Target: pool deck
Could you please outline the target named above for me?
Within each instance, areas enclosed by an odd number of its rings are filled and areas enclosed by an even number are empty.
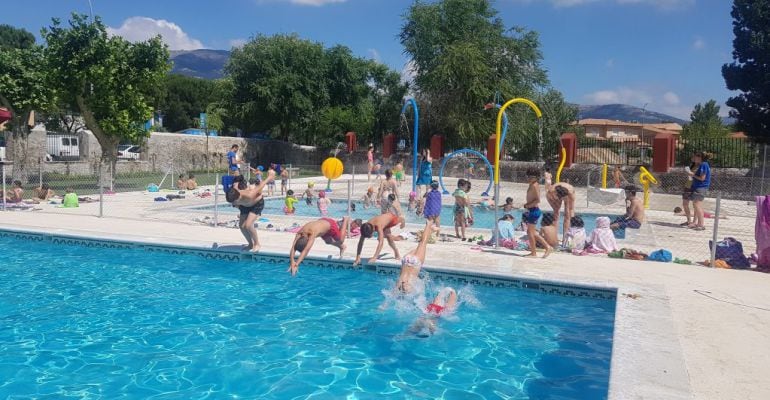
[[[470,244],[455,241],[437,243],[429,247],[426,267],[439,266],[447,269],[558,281],[617,288],[618,294],[610,388],[610,399],[770,399],[770,376],[767,369],[770,347],[766,345],[770,324],[770,275],[747,271],[712,269],[704,267],[610,259],[606,257],[578,257],[566,254],[555,254],[547,259],[527,259],[512,255],[473,250]],[[190,199],[158,204],[149,202],[151,194],[141,193],[117,194],[104,203],[107,218],[93,217],[98,204],[85,204],[77,210],[46,209],[44,204],[42,212],[0,212],[0,228],[30,230],[55,234],[68,234],[156,243],[180,244],[211,248],[212,244],[235,245],[244,240],[238,230],[212,227],[192,222],[193,214],[180,212],[178,207],[211,204],[210,200]],[[259,230],[260,240],[265,252],[286,254],[292,235],[285,232]],[[655,232],[638,232],[629,239],[640,246],[649,241],[652,248],[669,234],[688,243],[675,229],[668,233],[651,224]],[[315,256],[324,257],[338,253],[319,242],[312,251]],[[375,242],[370,240],[364,247],[364,255],[373,253]],[[414,247],[414,243],[398,242],[402,253]],[[350,240],[345,258],[353,257],[355,245]],[[510,184],[507,189],[520,195],[522,186]],[[274,218],[276,225],[289,222]],[[748,236],[754,232],[737,232]]]

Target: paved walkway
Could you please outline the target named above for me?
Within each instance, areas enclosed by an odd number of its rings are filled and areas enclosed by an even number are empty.
[[[521,258],[512,255],[473,251],[471,245],[455,241],[430,245],[426,265],[490,273],[618,287],[618,297],[612,367],[611,399],[770,399],[770,379],[767,368],[770,351],[767,340],[770,329],[770,275],[747,271],[723,270],[694,266],[615,260],[604,257],[578,257],[557,253],[546,260]],[[160,204],[152,203],[150,194],[128,193],[109,198],[104,205],[108,218],[93,218],[99,204],[87,204],[76,210],[49,209],[42,212],[0,212],[0,228],[32,229],[53,233],[69,233],[167,243],[181,243],[210,247],[214,241],[220,245],[241,243],[239,230],[204,226],[193,222],[190,214],[176,211],[178,205],[209,204],[209,199],[189,199]],[[259,230],[263,251],[287,254],[291,237],[289,233]],[[312,251],[317,256],[335,255],[334,248],[318,245]],[[374,242],[370,241],[364,248],[364,255],[373,253]],[[413,247],[413,243],[399,242],[399,247],[403,252]],[[354,247],[350,245],[345,257],[353,257]],[[520,193],[520,187],[510,187],[512,193]],[[655,240],[669,240],[659,235]]]

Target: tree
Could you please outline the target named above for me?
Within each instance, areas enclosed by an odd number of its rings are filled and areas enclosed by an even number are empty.
[[[710,100],[704,104],[696,104],[691,114],[691,122],[685,126],[682,133],[683,138],[690,139],[715,138],[722,138],[726,137],[727,131],[719,115],[720,108],[717,104],[715,100]]]
[[[108,36],[104,25],[98,17],[90,23],[85,15],[73,14],[67,28],[62,27],[58,19],[54,19],[51,26],[42,32],[47,45],[45,52],[45,63],[49,84],[60,94],[61,99],[82,115],[87,126],[99,142],[102,152],[102,160],[110,165],[113,178],[117,161],[117,144],[122,143],[140,143],[147,135],[143,123],[152,117],[153,108],[150,103],[169,68],[169,53],[159,36],[145,42],[131,43],[118,36]]]
[[[14,174],[16,179],[25,180],[27,175],[26,169],[30,155],[27,150],[27,137],[30,128],[29,121],[34,110],[43,111],[50,109],[55,102],[55,96],[46,83],[43,67],[43,49],[39,46],[34,46],[27,48],[3,48],[0,52],[0,105],[11,111],[12,119],[8,122],[12,132],[12,153],[15,161]]]
[[[160,98],[157,103],[159,108],[164,114],[164,125],[172,132],[180,131],[194,126],[193,120],[199,117],[200,112],[205,112],[209,104],[215,101],[215,82],[208,80],[175,74],[170,74],[164,77],[163,90]]]
[[[531,109],[525,106],[516,106],[508,108],[509,122],[509,128],[504,145],[508,155],[512,156],[517,160],[523,160],[538,161],[542,159],[553,159],[558,158],[559,145],[561,134],[573,129],[572,125],[578,118],[578,108],[574,105],[567,103],[560,92],[552,88],[535,95],[532,99],[540,109],[542,113],[542,118],[539,122]],[[494,109],[494,116],[497,116],[497,109]]]
[[[0,49],[4,50],[9,49],[29,49],[33,47],[35,43],[35,38],[33,34],[22,28],[18,28],[5,24],[0,24]]]
[[[492,130],[493,122],[483,110],[484,105],[494,99],[497,92],[502,99],[531,96],[548,83],[545,72],[540,65],[542,57],[537,33],[516,27],[507,29],[488,0],[442,0],[434,3],[417,2],[409,8],[400,36],[401,42],[416,67],[415,84],[430,128],[445,133],[450,143],[483,142]]]
[[[736,127],[756,140],[764,142],[770,141],[770,85],[770,0],[735,0],[732,9],[734,41],[733,62],[722,67],[722,73],[728,89],[743,92],[737,96],[730,98],[726,104],[731,107],[730,116],[737,119]]]
[[[241,126],[248,131],[262,131],[275,130],[280,138],[288,141],[293,133],[300,132],[308,128],[318,107],[328,104],[329,95],[324,81],[324,50],[321,44],[301,39],[295,35],[278,35],[270,37],[259,35],[240,48],[234,48],[225,71],[233,82],[233,96],[232,101]]]

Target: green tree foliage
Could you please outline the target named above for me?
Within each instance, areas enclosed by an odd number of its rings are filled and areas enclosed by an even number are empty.
[[[737,120],[736,127],[755,139],[764,142],[770,141],[770,85],[770,0],[735,0],[732,9],[734,39],[733,63],[722,66],[722,73],[728,89],[743,92],[729,99],[726,104],[734,109],[729,114]]]
[[[205,112],[209,104],[215,101],[215,88],[216,82],[208,80],[175,74],[170,74],[164,77],[163,92],[158,102],[158,107],[164,114],[164,125],[170,132],[176,132],[188,128],[194,127],[194,119],[199,117],[200,112]]]
[[[722,138],[726,137],[727,131],[719,115],[720,107],[715,100],[710,100],[704,104],[697,104],[694,108],[691,114],[691,122],[685,126],[682,133],[683,137],[687,139],[706,138]]]
[[[29,132],[28,122],[33,111],[45,111],[53,107],[56,98],[46,83],[43,65],[43,50],[39,45],[26,48],[3,48],[0,52],[0,106],[7,108],[11,112],[12,118],[8,126],[12,132],[12,155],[17,165],[14,169],[14,174],[17,179],[26,179],[26,172],[27,158],[32,155],[28,154],[26,137]]]
[[[493,100],[497,92],[502,99],[533,96],[548,83],[547,76],[540,64],[542,57],[537,33],[516,27],[507,29],[488,0],[442,0],[430,3],[418,1],[407,12],[400,39],[416,68],[415,83],[419,92],[418,99],[426,115],[426,124],[430,131],[442,132],[446,135],[449,143],[483,142],[493,129],[488,113],[483,111],[484,104]]]
[[[146,42],[132,43],[117,36],[108,36],[104,25],[98,17],[90,23],[85,15],[73,14],[68,27],[63,27],[57,18],[42,34],[46,41],[45,62],[49,83],[67,104],[71,104],[83,117],[87,126],[98,140],[102,151],[102,160],[110,162],[113,173],[117,159],[117,144],[122,143],[141,143],[147,134],[142,123],[152,116],[153,108],[151,104],[168,69],[169,52],[158,36]]]
[[[302,39],[293,34],[272,36],[258,36],[241,48],[234,50],[227,68],[229,87],[224,91],[230,93],[227,109],[234,110],[229,117],[248,132],[269,131],[284,140],[323,146],[331,146],[342,140],[345,131],[357,131],[362,141],[397,128],[401,100],[407,89],[400,81],[399,74],[376,62],[355,57],[347,47],[337,46],[326,49],[322,44]]]
[[[33,47],[35,43],[35,38],[33,34],[22,28],[18,28],[5,24],[0,24],[0,49],[4,50],[9,49],[29,49]]]

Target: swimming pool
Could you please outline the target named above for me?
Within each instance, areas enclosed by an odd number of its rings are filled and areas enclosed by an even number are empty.
[[[473,228],[484,229],[491,229],[495,225],[494,210],[476,206],[474,210],[474,223]],[[284,198],[270,198],[265,200],[263,215],[284,215]],[[357,211],[351,212],[351,217],[367,220],[379,214],[381,207],[364,208],[362,202],[355,201]],[[296,211],[294,215],[302,217],[321,217],[316,205],[308,206],[303,200],[296,204]],[[334,199],[329,209],[329,216],[340,218],[347,215],[347,201]],[[442,208],[440,219],[443,227],[454,227],[453,207],[445,204]],[[614,220],[618,215],[602,215],[585,213],[579,215],[584,219],[586,232],[590,233],[595,227],[595,219],[600,216],[608,216]],[[425,220],[413,212],[406,211],[406,203],[402,207],[406,215],[407,223],[418,224],[424,224]],[[220,212],[235,214],[239,211],[227,203],[218,207]],[[521,222],[522,210],[517,209],[510,212],[516,219],[517,224]],[[215,206],[200,206],[192,208],[199,211],[212,211]],[[625,238],[625,230],[614,231],[616,238],[621,239]],[[500,209],[498,217],[502,217],[504,213]],[[559,229],[561,230],[563,220],[560,219]]]
[[[599,399],[607,397],[615,305],[614,300],[554,296],[535,291],[474,286],[460,287],[462,303],[455,318],[442,320],[437,334],[424,340],[407,333],[407,327],[421,314],[416,310],[376,310],[393,279],[375,273],[304,266],[296,279],[288,278],[285,262],[235,262],[188,255],[159,254],[142,248],[110,249],[0,237],[0,249],[7,258],[0,268],[0,345],[2,349],[0,397],[18,397],[159,398],[258,398],[262,399],[317,398],[540,398]]]

